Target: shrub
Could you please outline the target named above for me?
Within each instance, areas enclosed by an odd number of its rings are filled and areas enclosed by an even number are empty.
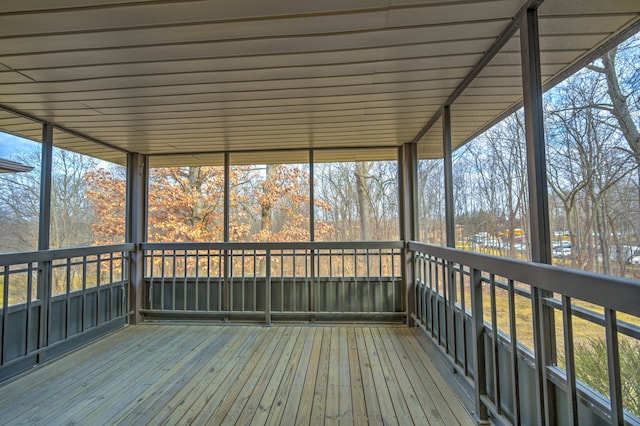
[[[576,377],[604,396],[609,398],[609,386],[606,344],[603,338],[590,338],[576,342],[575,350]],[[625,409],[637,416],[640,417],[640,341],[624,336],[619,336],[619,348],[623,401]]]

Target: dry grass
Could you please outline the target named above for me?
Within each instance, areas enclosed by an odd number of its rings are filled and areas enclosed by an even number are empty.
[[[605,329],[602,325],[580,318],[574,315],[572,319],[573,343],[577,378],[607,398],[609,391]],[[640,417],[640,340],[618,333],[622,382],[625,409]],[[533,325],[531,299],[516,295],[514,301],[516,336],[518,341],[533,351]],[[495,297],[497,328],[508,336],[510,333],[510,304],[507,290],[497,288]],[[565,367],[565,341],[562,310],[554,309],[554,323],[559,367]],[[484,320],[491,324],[491,298],[490,287],[486,285],[483,292]],[[600,315],[604,315],[604,307],[578,300],[572,300],[572,304],[589,310]],[[640,327],[640,317],[618,312],[617,319]],[[467,286],[465,292],[466,300],[470,300]],[[529,286],[515,284],[528,290]]]

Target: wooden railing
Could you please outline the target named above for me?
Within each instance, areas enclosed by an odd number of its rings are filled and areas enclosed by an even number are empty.
[[[75,347],[101,334],[125,324],[128,316],[128,254],[134,247],[130,244],[5,254],[0,255],[0,328],[1,332],[0,347],[0,380],[7,378]]]
[[[408,248],[414,257],[415,273],[415,320],[459,374],[465,377],[475,397],[476,413],[480,421],[492,418],[508,424],[640,424],[637,402],[640,395],[638,384],[639,371],[623,371],[620,360],[635,360],[635,366],[640,365],[640,282],[557,267],[483,255],[409,241]],[[585,346],[588,350],[591,371],[582,374]],[[599,362],[603,371],[597,371]]]
[[[143,244],[145,255],[145,281],[146,293],[144,314],[148,316],[244,318],[262,320],[269,324],[273,318],[324,319],[335,320],[358,317],[368,319],[383,318],[402,321],[406,315],[402,286],[401,265],[403,242],[301,242],[297,243],[165,243]]]

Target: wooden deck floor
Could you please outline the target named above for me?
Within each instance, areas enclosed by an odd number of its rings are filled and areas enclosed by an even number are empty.
[[[0,424],[137,424],[313,424],[413,424],[466,425],[474,422],[442,377],[431,364],[412,331],[405,327],[381,326],[309,326],[276,325],[271,327],[228,325],[171,325],[148,324],[128,327],[0,387]]]

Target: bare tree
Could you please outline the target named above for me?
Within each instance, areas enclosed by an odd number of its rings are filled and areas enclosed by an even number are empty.
[[[444,177],[443,162],[440,158],[440,160],[422,160],[418,161],[418,198],[417,202],[418,206],[420,240],[426,242],[433,244],[444,244]]]

